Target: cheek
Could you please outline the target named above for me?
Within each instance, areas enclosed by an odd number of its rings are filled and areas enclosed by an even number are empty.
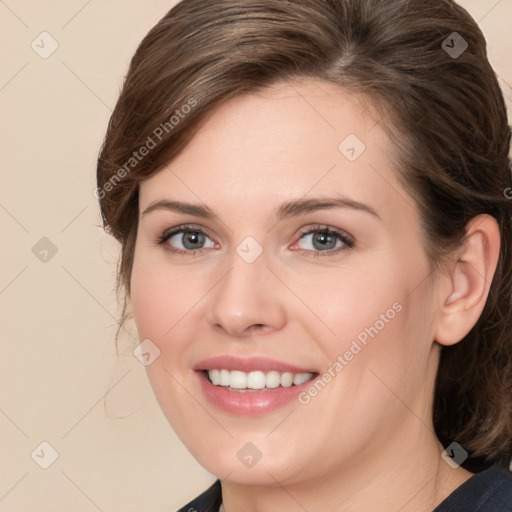
[[[149,254],[141,254],[135,261],[131,282],[131,303],[139,340],[149,339],[159,348],[160,354],[146,369],[148,378],[160,406],[180,437],[186,437],[186,428],[180,429],[180,425],[190,425],[195,419],[190,417],[192,409],[183,405],[190,406],[190,397],[181,384],[184,379],[184,356],[193,334],[194,327],[197,323],[194,315],[198,313],[194,306],[205,293],[199,289],[199,281],[192,284],[184,271],[154,261]],[[201,413],[195,410],[196,416]]]
[[[165,291],[166,287],[162,279],[157,281],[155,273],[149,270],[133,271],[131,285],[131,302],[139,339],[149,338],[157,345],[164,334],[171,326],[173,311],[175,311],[175,303],[174,294]],[[164,314],[167,310],[168,315]]]
[[[182,329],[188,323],[183,319],[193,313],[194,306],[204,294],[199,279],[191,282],[183,271],[142,257],[137,260],[132,273],[131,284],[131,302],[139,338],[149,338],[163,350],[163,342],[173,336],[173,332],[178,328]]]
[[[337,440],[338,455],[350,452],[350,445],[344,440],[381,439],[397,430],[397,425],[411,414],[402,403],[413,404],[419,415],[430,401],[430,380],[433,374],[430,367],[431,333],[429,302],[431,293],[423,281],[428,274],[427,267],[420,264],[422,260],[415,260],[417,266],[403,264],[394,266],[388,261],[379,272],[365,271],[348,273],[337,289],[334,283],[322,293],[309,288],[310,296],[316,300],[316,310],[323,312],[322,320],[336,333],[326,335],[324,327],[317,320],[316,327],[318,347],[322,350],[326,362],[322,376],[326,387],[319,386],[320,392],[312,387],[300,398],[312,417],[317,415],[330,424],[344,425],[342,430],[332,432],[328,426],[322,435]],[[323,428],[315,424],[311,436],[318,434]],[[326,461],[333,455],[326,452]]]
[[[338,350],[347,340],[351,340],[361,334],[360,339],[364,341],[366,330],[374,326],[380,331],[395,319],[397,313],[409,288],[407,282],[411,279],[406,276],[394,273],[389,256],[387,262],[384,258],[367,263],[354,260],[343,267],[299,272],[291,271],[282,279],[290,284],[303,309],[305,304],[308,323],[304,320],[303,325],[308,329],[314,330],[316,340],[319,336],[326,341],[326,345]]]
[[[352,366],[351,373],[372,366],[387,374],[394,372],[399,368],[402,376],[408,375],[411,366],[426,364],[432,340],[431,309],[431,292],[425,282],[425,278],[429,273],[428,263],[420,247],[415,255],[406,261],[398,255],[391,252],[373,260],[372,266],[363,264],[351,267],[350,271],[321,277],[312,284],[305,281],[297,288],[304,297],[308,297],[311,309],[319,313],[315,323],[316,338],[321,344],[322,350],[332,365],[341,355],[345,364]]]

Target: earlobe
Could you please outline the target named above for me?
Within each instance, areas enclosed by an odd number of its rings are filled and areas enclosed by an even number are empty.
[[[499,227],[496,220],[488,215],[479,215],[468,223],[464,242],[460,248],[454,252],[454,259],[451,265],[446,268],[441,279],[444,283],[439,299],[439,312],[436,323],[435,340],[442,345],[454,345],[465,337],[477,322],[484,308],[498,261],[500,246],[500,238]]]

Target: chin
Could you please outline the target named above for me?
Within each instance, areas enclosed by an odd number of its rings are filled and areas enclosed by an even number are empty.
[[[201,458],[197,461],[210,473],[222,480],[226,480],[230,482],[243,485],[266,486],[272,487],[278,485],[282,485],[295,477],[296,468],[293,474],[289,472],[291,467],[297,467],[293,461],[289,460],[277,460],[273,458],[265,460],[264,456],[251,467],[247,467],[238,460],[234,463],[232,457],[226,458],[226,460],[220,460],[214,461]]]
[[[275,440],[265,439],[269,432],[259,435],[238,435],[233,431],[234,438],[220,440],[215,437],[206,437],[191,439],[190,435],[184,441],[185,445],[200,465],[217,478],[244,485],[257,485],[273,487],[277,485],[292,484],[305,477],[305,469],[314,466],[311,453],[302,453],[298,451],[296,444],[285,444],[283,438],[279,436]]]

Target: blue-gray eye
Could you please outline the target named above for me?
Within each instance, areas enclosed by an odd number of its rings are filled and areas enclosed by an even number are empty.
[[[323,229],[325,230],[312,230],[309,232],[302,235],[299,241],[307,240],[308,241],[299,248],[304,250],[325,251],[336,249],[345,245],[351,246],[348,240],[337,232]]]
[[[193,250],[206,248],[215,246],[214,242],[204,233],[202,231],[193,229],[185,229],[181,229],[170,233],[164,237],[164,241],[175,248],[181,250]]]

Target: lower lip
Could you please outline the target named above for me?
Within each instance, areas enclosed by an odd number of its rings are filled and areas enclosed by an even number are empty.
[[[314,381],[315,377],[304,383],[296,386],[286,387],[281,386],[271,389],[240,391],[230,391],[228,387],[216,386],[211,383],[203,371],[197,371],[203,393],[208,400],[215,406],[223,411],[237,415],[248,416],[258,416],[272,412],[288,404],[298,397],[300,393],[311,385]]]

